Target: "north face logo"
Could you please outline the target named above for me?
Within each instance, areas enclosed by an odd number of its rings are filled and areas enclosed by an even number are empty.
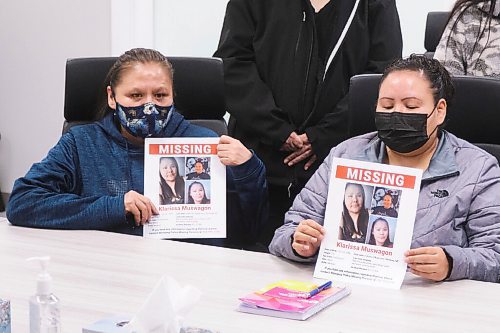
[[[439,198],[443,198],[449,196],[449,192],[446,190],[441,190],[439,189],[435,191],[431,191],[431,195],[432,193],[435,197]]]

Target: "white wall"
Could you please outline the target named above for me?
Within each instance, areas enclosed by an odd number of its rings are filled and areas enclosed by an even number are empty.
[[[225,9],[228,0],[191,0],[188,7],[184,1],[172,0],[154,0],[155,27],[154,32],[154,44],[156,48],[169,55],[211,56],[217,46],[219,36],[223,21]],[[403,55],[408,55],[412,53],[424,53],[424,37],[426,16],[429,11],[449,11],[456,0],[396,0],[400,18],[404,44]]]
[[[168,55],[211,56],[216,49],[223,20],[227,0],[192,0],[188,2],[176,0],[68,0],[64,1],[50,0],[37,1],[31,0],[0,0],[0,46],[0,132],[2,136],[0,143],[0,187],[3,192],[10,192],[15,179],[25,174],[31,164],[42,159],[59,138],[63,119],[64,72],[66,59],[73,57],[118,55],[132,47],[154,47]],[[449,10],[455,0],[397,0],[403,34],[405,55],[415,52],[420,53],[424,51],[423,45],[425,20],[428,11]]]
[[[155,0],[155,47],[164,53],[171,56],[191,56],[210,57],[217,48],[219,37],[223,22],[227,0],[190,0],[188,6],[186,1],[172,0]]]
[[[31,0],[0,0],[0,43],[1,47],[0,60],[0,185],[2,192],[10,192],[15,179],[25,174],[33,162],[41,160],[60,137],[63,119],[63,103],[65,63],[67,58],[87,56],[106,56],[110,54],[110,2],[102,0],[69,0],[65,1],[51,0],[35,1]]]
[[[154,18],[155,0],[111,0],[111,50],[113,56],[118,56],[130,49],[136,47],[151,48],[155,47],[154,41],[155,29]]]

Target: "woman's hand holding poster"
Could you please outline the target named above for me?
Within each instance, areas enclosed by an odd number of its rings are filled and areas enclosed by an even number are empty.
[[[410,248],[422,174],[422,170],[375,163],[335,158],[333,162],[328,194],[324,225],[326,233],[321,245],[313,277],[318,278],[395,288],[400,288],[406,271],[406,264],[404,260],[404,252]]]

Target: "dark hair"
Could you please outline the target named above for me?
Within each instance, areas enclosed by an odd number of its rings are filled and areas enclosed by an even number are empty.
[[[408,57],[403,59],[398,59],[393,62],[387,67],[385,69],[380,82],[380,86],[390,73],[401,71],[410,71],[421,72],[429,82],[432,90],[435,104],[443,97],[449,104],[454,96],[455,90],[449,73],[439,61],[435,59],[430,59],[422,55],[413,54]]]
[[[453,8],[450,13],[446,25],[447,26],[452,18],[458,13],[453,24],[450,31],[454,33],[458,22],[469,8],[480,3],[486,2],[485,0],[457,0]],[[496,4],[496,0],[491,0],[489,2],[490,6],[486,20],[484,26],[483,26],[483,20],[482,16],[479,22],[479,26],[484,28],[479,30],[475,41],[470,54],[471,58],[475,52],[476,48],[479,44],[479,40],[483,37],[486,32],[486,28],[488,34],[487,41],[488,43],[489,39],[491,30],[491,23]],[[449,46],[451,39],[451,32],[447,39],[446,48]],[[476,61],[479,61],[482,53],[486,47],[487,43],[485,43],[485,47],[481,50],[479,55]]]
[[[161,191],[160,196],[160,205],[169,204],[173,204],[172,199],[178,198],[184,200],[184,187],[185,183],[183,177],[179,175],[179,169],[177,161],[174,157],[161,157],[159,161],[160,169],[162,161],[173,161],[177,170],[174,187],[176,192],[177,196],[175,196],[170,186],[166,182],[161,174],[161,170],[159,173],[160,179],[160,187]]]
[[[370,232],[370,236],[368,244],[372,245],[376,245],[376,242],[373,236],[374,227],[375,225],[378,221],[382,221],[386,223],[389,232],[389,224],[387,220],[383,218],[378,218],[372,222],[371,230]],[[390,236],[388,232],[388,235],[382,246],[387,247],[391,245],[392,243],[390,240]]]
[[[389,196],[391,200],[391,204],[393,200],[393,198],[392,194],[388,193],[390,192],[385,192],[387,193],[381,198],[386,198],[384,197]]]
[[[171,64],[165,56],[158,51],[151,49],[139,48],[135,48],[127,51],[117,58],[116,62],[112,66],[107,75],[104,83],[104,87],[110,85],[113,92],[115,87],[119,84],[124,72],[126,71],[138,63],[144,64],[149,63],[155,63],[163,66],[172,82],[173,84],[173,69]],[[97,119],[102,118],[107,113],[109,108],[107,102],[107,94],[105,94],[100,108],[98,112]]]
[[[195,181],[190,184],[188,190],[188,204],[193,204],[195,203],[193,198],[191,197],[191,193],[190,193],[192,186],[196,184],[200,185],[203,189],[204,193],[204,197],[202,199],[201,204],[209,204],[210,202],[211,201],[207,198],[205,189],[202,183],[200,182]]]
[[[345,189],[346,191],[349,186],[353,186],[361,188],[362,195],[363,201],[362,208],[359,215],[358,220],[358,230],[361,236],[365,236],[366,232],[367,224],[369,215],[367,210],[365,207],[365,194],[364,189],[362,185],[357,183],[347,183]],[[351,217],[345,203],[345,199],[344,197],[343,206],[344,230],[350,235],[354,234],[356,231],[354,224],[354,222]]]

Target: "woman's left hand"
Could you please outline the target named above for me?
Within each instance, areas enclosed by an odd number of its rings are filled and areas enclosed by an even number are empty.
[[[245,147],[240,141],[229,136],[221,135],[219,143],[217,147],[217,154],[221,162],[222,163],[227,166],[235,166],[240,165],[244,163],[249,160],[252,156],[252,152]]]
[[[441,247],[422,247],[420,248],[412,249],[405,252],[405,260],[412,273],[425,278],[436,281],[442,281],[447,277],[449,269],[448,260],[444,251]]]

